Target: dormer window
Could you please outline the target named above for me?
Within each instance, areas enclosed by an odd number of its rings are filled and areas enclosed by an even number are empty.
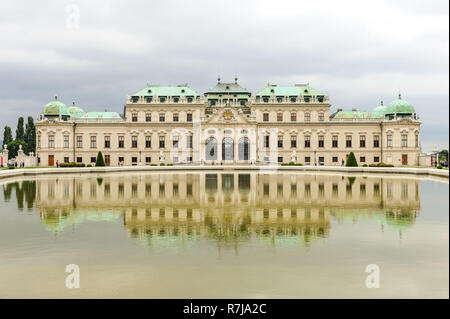
[[[147,103],[151,103],[152,101],[152,97],[147,97],[146,100]]]
[[[308,93],[308,89],[304,89],[304,93]]]
[[[193,102],[193,98],[192,97],[188,97],[187,100],[188,103],[192,103]]]
[[[148,89],[148,93],[152,93],[152,90],[150,89]]]
[[[278,103],[282,103],[283,99],[282,97],[277,97],[277,101]]]
[[[178,103],[179,102],[179,98],[178,97],[174,97],[173,100],[174,103]]]
[[[317,97],[318,101],[318,102],[322,103],[324,100],[324,96],[319,96]]]
[[[139,97],[137,96],[133,96],[132,98],[132,102],[135,103],[137,103],[139,101]]]
[[[305,96],[307,97],[304,97],[304,101],[307,103],[311,102],[310,101],[310,97],[309,96]]]
[[[166,99],[165,97],[160,97],[159,100],[160,103],[165,103]]]
[[[290,97],[290,102],[294,103],[298,100],[297,99],[296,97]]]
[[[264,103],[268,103],[269,102],[269,98],[267,97],[263,97],[263,101]]]
[[[182,88],[181,93],[185,93],[185,90],[183,89]]]
[[[226,86],[226,90],[229,90],[230,89],[229,86]]]
[[[274,93],[274,89],[271,89],[270,92],[273,93]]]

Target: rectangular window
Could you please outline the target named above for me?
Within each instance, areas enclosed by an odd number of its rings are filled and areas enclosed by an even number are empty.
[[[333,156],[332,158],[332,162],[335,163],[339,162],[338,161],[338,157],[337,156]]]
[[[360,138],[360,148],[365,148],[366,146],[366,137],[365,135],[361,135]]]
[[[374,156],[374,162],[377,163],[379,162],[379,156]]]
[[[124,162],[124,157],[118,157],[118,162],[121,164],[125,163]]]
[[[305,122],[309,122],[310,120],[310,114],[311,113],[307,112],[305,114]]]
[[[373,142],[373,146],[374,148],[378,148],[379,146],[379,137],[380,136],[376,135],[372,138],[374,138]]]
[[[91,163],[95,163],[96,161],[96,157],[91,157],[90,160]]]
[[[321,111],[318,115],[318,120],[320,121],[324,121],[324,113],[322,112]]]
[[[83,147],[82,144],[82,136],[77,136],[77,148],[81,148]]]
[[[310,136],[305,136],[304,138],[304,142],[305,148],[309,148],[310,146]]]
[[[159,139],[159,148],[165,148],[165,136],[160,136]]]
[[[178,122],[179,120],[179,114],[178,113],[174,113],[173,116],[173,122]]]
[[[268,122],[269,120],[269,113],[263,113],[263,120],[264,122]]]
[[[91,136],[90,139],[90,148],[96,148],[96,136]]]
[[[64,148],[69,148],[69,137],[68,135],[64,135],[64,141],[63,145],[64,143]]]
[[[419,135],[415,135],[415,147],[418,148],[419,146]]]
[[[291,148],[296,148],[297,146],[297,136],[293,135],[292,137],[291,135]]]
[[[401,146],[403,147],[407,147],[407,135],[402,135],[401,138]]]
[[[137,122],[138,121],[138,117],[137,113],[132,113],[132,122]]]
[[[346,146],[347,148],[351,148],[352,146],[352,137],[351,135],[347,135],[346,138]]]
[[[132,136],[132,141],[131,146],[132,148],[136,148],[138,147],[138,143],[137,136]]]
[[[104,144],[105,146],[103,147],[107,148],[110,148],[110,136],[105,136],[104,139]]]
[[[291,114],[291,120],[292,122],[296,122],[297,120],[297,113],[293,112]]]
[[[265,135],[267,136],[264,136],[264,147],[268,148],[269,146],[269,137],[270,139],[269,135]]]
[[[147,148],[151,148],[151,136],[146,136],[145,139],[145,147]]]
[[[337,148],[338,146],[338,137],[337,135],[333,135],[332,138],[332,146],[333,148]]]
[[[69,161],[69,157],[64,157],[64,163],[68,163]]]
[[[179,140],[179,136],[173,136],[173,148],[178,148]]]
[[[306,156],[305,159],[305,163],[310,163],[311,160],[309,156]]]
[[[283,136],[278,136],[278,147],[281,148],[283,147]]]
[[[278,162],[281,163],[283,162],[283,157],[278,157]]]
[[[317,138],[319,138],[318,142],[318,146],[319,148],[323,148],[324,146],[324,136],[320,136]]]
[[[55,146],[55,139],[54,135],[49,135],[48,138],[48,147],[50,148],[54,148]]]
[[[324,165],[324,157],[320,157],[318,158],[319,164],[320,165]]]
[[[118,148],[124,148],[124,136],[119,136],[118,139]]]
[[[187,122],[192,122],[193,117],[192,113],[187,113]]]
[[[146,122],[151,122],[151,113],[146,113]]]
[[[193,144],[193,137],[192,135],[188,135],[187,138],[187,142],[186,147],[189,149],[191,149]]]
[[[188,156],[187,158],[186,156],[186,161],[188,162],[192,162],[192,156]]]
[[[165,122],[165,114],[164,113],[160,113],[159,116],[159,121],[161,122]]]
[[[77,163],[82,163],[82,157],[77,157]]]
[[[277,120],[278,122],[282,122],[283,120],[283,113],[277,113]]]
[[[360,158],[360,162],[363,163],[365,163],[366,159],[364,156],[361,156]]]
[[[145,157],[146,164],[150,164],[151,162],[151,157]]]
[[[387,135],[387,147],[391,147],[393,146],[393,142],[392,135]]]
[[[137,165],[137,157],[132,157],[132,164],[133,166]]]

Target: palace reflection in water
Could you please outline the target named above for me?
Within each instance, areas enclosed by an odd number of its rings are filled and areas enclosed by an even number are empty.
[[[144,240],[151,244],[154,239],[194,239],[200,236],[227,243],[254,237],[267,239],[277,242],[295,239],[307,245],[313,240],[330,236],[330,218],[336,221],[370,219],[380,223],[380,229],[387,226],[401,233],[415,222],[420,210],[420,184],[418,180],[380,177],[347,177],[336,175],[329,175],[238,173],[201,173],[118,175],[111,174],[76,177],[68,175],[13,183],[3,185],[4,200],[11,200],[13,190],[15,191],[18,208],[22,209],[35,207],[48,230],[59,233],[69,226],[74,227],[84,221],[111,221],[122,222],[130,236]]]

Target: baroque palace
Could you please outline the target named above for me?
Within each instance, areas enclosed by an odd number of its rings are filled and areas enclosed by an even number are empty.
[[[342,165],[349,153],[354,152],[359,165],[382,163],[397,165],[418,165],[420,150],[420,121],[412,105],[400,97],[386,106],[382,103],[371,111],[341,110],[330,113],[330,97],[304,84],[289,86],[269,85],[254,95],[235,81],[230,83],[222,83],[219,77],[217,84],[202,95],[186,85],[168,86],[150,85],[128,97],[122,114],[115,112],[85,112],[74,103],[70,108],[56,98],[43,108],[36,124],[38,166],[53,166],[57,163],[72,162],[94,164],[99,150],[103,154],[106,165],[149,165],[190,163],[223,165],[230,164],[272,164],[293,162],[308,165]]]

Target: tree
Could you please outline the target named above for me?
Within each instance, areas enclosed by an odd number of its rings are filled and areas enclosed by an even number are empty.
[[[103,157],[102,152],[98,152],[98,153],[96,161],[96,166],[105,166],[105,165]]]
[[[7,144],[7,145],[13,141],[13,139],[11,127],[7,126],[4,127],[3,142],[2,149],[4,148],[3,145]]]
[[[16,131],[16,136],[15,140],[20,141],[24,141],[24,121],[23,117],[19,117],[17,126]]]
[[[35,125],[33,119],[33,117],[29,116],[27,120],[26,128],[25,133],[24,140],[27,144],[26,154],[31,152],[35,153],[36,151],[36,132]]]
[[[8,156],[9,158],[13,158],[17,157],[18,152],[19,148],[19,145],[22,145],[22,150],[26,149],[27,148],[27,144],[23,141],[19,140],[15,140],[7,144],[8,154]]]
[[[355,156],[353,152],[351,152],[348,157],[346,162],[346,166],[349,167],[358,167],[358,164]]]

